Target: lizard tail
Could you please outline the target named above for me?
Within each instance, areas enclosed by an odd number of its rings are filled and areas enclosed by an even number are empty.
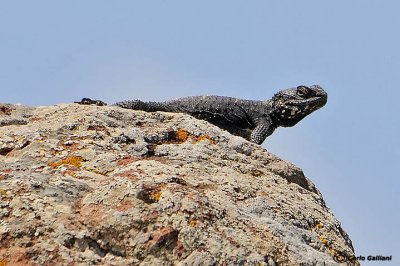
[[[138,100],[129,100],[127,101],[123,101],[115,103],[114,105],[124,108],[136,110],[140,110],[149,112],[162,111],[168,111],[167,107],[165,104],[158,102],[145,102]]]

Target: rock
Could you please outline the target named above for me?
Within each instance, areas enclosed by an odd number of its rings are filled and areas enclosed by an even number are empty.
[[[261,147],[188,115],[158,112],[152,113],[128,110],[110,106],[92,106],[73,104],[63,104],[54,106],[35,108],[13,105],[3,105],[0,109],[0,244],[0,262],[30,265],[255,265],[337,265],[339,261],[354,257],[354,251],[350,239],[325,203],[319,191],[298,167],[278,158]]]

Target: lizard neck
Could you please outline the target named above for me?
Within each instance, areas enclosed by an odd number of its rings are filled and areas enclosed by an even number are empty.
[[[275,128],[281,126],[281,123],[279,119],[279,112],[278,108],[274,105],[274,103],[271,98],[270,100],[268,100],[264,101],[264,103],[268,112],[269,117]]]

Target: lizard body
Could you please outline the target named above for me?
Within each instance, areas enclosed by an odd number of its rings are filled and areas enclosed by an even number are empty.
[[[300,86],[293,88],[280,91],[273,96],[272,99],[263,101],[255,100],[247,100],[230,97],[220,96],[191,96],[163,102],[145,102],[138,100],[117,102],[115,105],[123,108],[153,112],[158,111],[184,113],[191,115],[196,118],[206,120],[215,125],[226,130],[235,135],[241,136],[255,143],[260,144],[278,127],[290,127],[295,125],[306,116],[325,105],[327,101],[327,93],[318,85],[311,86]],[[86,104],[90,103],[90,99],[84,98],[81,103]],[[92,101],[92,103],[97,104],[102,101]]]

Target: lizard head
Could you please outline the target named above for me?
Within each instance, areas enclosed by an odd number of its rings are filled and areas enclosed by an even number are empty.
[[[295,88],[288,89],[280,91],[274,95],[272,99],[273,110],[273,116],[277,123],[281,126],[286,127],[290,127],[295,125],[305,117],[316,110],[322,107],[326,104],[327,100],[327,94],[321,87],[317,85],[311,86],[299,86]]]

